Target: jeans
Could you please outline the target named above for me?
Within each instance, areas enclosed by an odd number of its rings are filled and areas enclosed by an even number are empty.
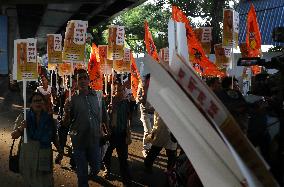
[[[148,143],[148,144],[145,143],[145,139],[149,134],[150,136],[150,134],[152,130],[152,126],[148,113],[146,111],[145,105],[141,103],[140,105],[140,109],[141,115],[140,119],[143,125],[144,130],[143,143],[143,149],[145,150],[149,150],[151,146],[152,145]]]
[[[76,165],[76,169],[78,181],[78,187],[89,187],[88,182],[88,164],[90,165],[92,174],[96,175],[100,170],[101,160],[101,148],[99,144],[99,140],[97,141],[93,145],[86,147],[88,148],[82,148],[74,147],[74,151],[73,155],[75,160]]]

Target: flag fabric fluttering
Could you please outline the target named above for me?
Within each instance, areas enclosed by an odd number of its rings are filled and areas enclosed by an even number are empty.
[[[94,90],[103,90],[103,75],[102,75],[100,62],[99,53],[98,47],[93,43],[92,46],[90,57],[88,64],[88,71],[90,79],[90,87]]]
[[[134,98],[137,99],[137,95],[138,87],[140,79],[140,74],[136,65],[135,60],[132,53],[130,53],[131,57],[130,56],[131,60],[131,87],[132,93]]]
[[[174,6],[172,6],[172,17],[174,21],[185,23],[187,39],[188,46],[188,50],[191,57],[190,59],[192,62],[197,72],[201,72],[202,75],[209,76],[224,76],[224,73],[219,71],[216,66],[208,59],[200,43],[196,37],[194,32],[187,17],[186,16],[178,7]]]
[[[146,20],[144,25],[145,29],[145,36],[144,40],[146,47],[147,53],[151,56],[158,62],[159,62],[159,56],[155,45],[153,40],[152,35],[149,30],[148,22]]]
[[[246,40],[247,48],[249,57],[257,57],[260,55],[261,45],[261,35],[259,30],[259,26],[257,20],[255,9],[252,3],[249,11],[247,19],[247,23]]]
[[[246,42],[248,58],[249,57],[257,57],[261,55],[261,36],[258,23],[257,20],[256,12],[253,4],[251,4],[250,9],[248,13],[247,20]],[[261,72],[261,67],[259,66],[253,66],[251,69],[253,74],[255,75]]]

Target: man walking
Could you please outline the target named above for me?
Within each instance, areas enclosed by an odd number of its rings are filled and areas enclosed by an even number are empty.
[[[96,176],[100,169],[101,160],[101,156],[100,139],[102,135],[101,132],[101,118],[103,123],[107,123],[108,119],[104,104],[100,109],[99,105],[99,101],[96,92],[91,91],[89,88],[89,77],[86,70],[80,69],[75,73],[75,77],[78,81],[79,94],[73,95],[70,102],[66,104],[65,109],[64,121],[71,124],[69,135],[70,133],[74,153],[73,153],[76,165],[76,169],[78,181],[78,187],[88,187],[88,164],[90,165],[92,174]]]

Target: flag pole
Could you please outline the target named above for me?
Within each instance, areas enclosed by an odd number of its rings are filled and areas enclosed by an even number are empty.
[[[112,80],[111,87],[111,104],[113,100],[113,93],[114,87],[113,89],[114,77],[114,70],[112,66],[112,78],[111,82]],[[117,60],[113,60],[113,63],[117,62],[115,61]]]
[[[105,88],[105,93],[107,96],[107,74],[104,74]]]
[[[27,80],[25,79],[23,79],[23,93],[24,107],[24,119],[26,122],[26,94]],[[24,143],[27,143],[27,132],[25,127],[24,129],[24,137],[23,135],[24,139]]]
[[[52,85],[53,77],[53,70],[50,70],[50,78],[51,84],[50,84],[52,88],[53,84]]]
[[[238,41],[235,41],[235,27],[234,29],[235,25],[234,26],[235,22],[235,19],[234,21],[235,16],[235,12],[233,9],[233,18],[232,23],[233,21],[232,36],[232,44],[231,53],[232,51],[231,58],[231,70],[232,82],[232,86],[231,86],[233,90],[234,82],[234,71],[233,73],[234,67],[234,46],[238,44],[236,44],[234,43]]]
[[[55,70],[56,80],[56,91],[57,89],[56,94],[58,94],[59,85],[58,84],[58,75],[57,66]]]
[[[69,94],[69,101],[71,101],[71,95],[72,85],[72,81],[73,67],[73,63],[71,63],[71,68],[70,81],[69,79],[70,83]]]

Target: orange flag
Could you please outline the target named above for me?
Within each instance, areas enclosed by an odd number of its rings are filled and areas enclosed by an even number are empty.
[[[258,25],[257,18],[254,6],[255,5],[251,4],[250,9],[248,13],[247,22],[246,43],[248,53],[248,57],[256,57],[260,56],[261,50],[261,36]],[[261,73],[261,67],[256,65],[257,66],[252,66],[251,68],[253,75],[255,75]]]
[[[131,87],[132,93],[135,99],[137,98],[137,93],[140,77],[140,75],[136,65],[135,60],[131,52]]]
[[[159,62],[159,59],[157,50],[155,45],[151,34],[149,30],[149,27],[147,21],[145,21],[145,26],[144,24],[145,30],[145,42],[147,53],[151,56],[157,61]]]
[[[187,39],[188,47],[189,54],[191,55],[191,60],[197,72],[200,72],[205,75],[210,76],[219,76],[219,74],[224,74],[218,70],[215,64],[214,64],[207,58],[205,53],[200,43],[196,37],[194,32],[187,17],[186,16],[178,7],[174,6],[172,6],[172,17],[174,21],[185,23]]]
[[[103,78],[100,65],[99,52],[99,51],[96,45],[93,42],[92,46],[91,55],[88,64],[88,69],[90,80],[90,87],[94,90],[103,90]]]
[[[246,39],[246,43],[249,57],[257,57],[260,55],[261,43],[261,35],[260,33],[258,24],[255,10],[253,4],[251,4],[250,11],[249,9],[247,20],[247,26]]]

